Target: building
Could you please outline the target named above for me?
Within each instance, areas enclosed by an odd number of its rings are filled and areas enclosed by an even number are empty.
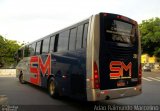
[[[157,67],[157,63],[159,66],[159,62],[158,64],[157,60],[155,56],[150,57],[148,54],[142,54],[141,56],[141,60],[142,66],[147,65],[153,67],[151,68],[155,68],[155,64]]]

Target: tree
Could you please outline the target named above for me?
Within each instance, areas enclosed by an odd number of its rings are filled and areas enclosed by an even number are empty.
[[[0,67],[8,66],[14,63],[14,58],[13,57],[14,53],[18,50],[18,47],[19,49],[21,45],[18,44],[17,41],[10,40],[6,39],[2,36],[0,34]]]
[[[142,22],[139,26],[141,34],[142,46],[143,53],[146,53],[152,56],[153,55],[157,56],[155,57],[160,57],[160,18],[156,18],[158,17],[147,20],[142,21]]]

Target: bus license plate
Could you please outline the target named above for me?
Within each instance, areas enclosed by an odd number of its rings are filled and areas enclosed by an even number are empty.
[[[126,85],[125,82],[126,81],[118,81],[117,83],[117,87],[122,87]]]

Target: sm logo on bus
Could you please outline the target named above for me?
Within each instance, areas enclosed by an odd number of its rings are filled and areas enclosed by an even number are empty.
[[[48,77],[51,73],[51,56],[49,55],[44,55],[48,57],[43,57],[47,59],[43,60],[42,60],[41,56],[32,56],[30,59],[30,67],[29,67],[31,75],[30,78],[30,82],[37,85],[40,85],[41,81],[41,74],[43,78],[45,75],[46,74],[48,74]]]
[[[132,64],[130,61],[127,65],[122,61],[111,61],[110,64],[110,78],[131,78],[132,70]],[[127,77],[125,74],[124,76],[124,71],[128,72],[128,73]]]

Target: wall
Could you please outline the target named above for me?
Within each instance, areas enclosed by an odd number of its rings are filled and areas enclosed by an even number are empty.
[[[0,69],[0,77],[16,77],[16,69]]]

